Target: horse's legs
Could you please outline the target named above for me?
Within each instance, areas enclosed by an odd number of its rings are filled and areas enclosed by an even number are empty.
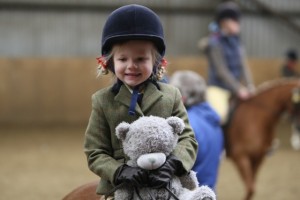
[[[252,160],[252,165],[253,177],[255,181],[257,174],[259,167],[260,167],[263,160],[263,155],[257,158]]]
[[[251,162],[250,158],[245,155],[241,156],[236,158],[234,158],[234,162],[235,162],[239,172],[246,186],[247,193],[245,199],[246,200],[250,200],[252,197],[254,193],[254,179]]]

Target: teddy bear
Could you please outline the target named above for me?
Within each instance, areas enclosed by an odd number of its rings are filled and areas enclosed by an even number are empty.
[[[177,144],[179,136],[183,131],[185,126],[183,120],[177,117],[170,117],[166,119],[154,116],[143,116],[130,124],[125,122],[120,123],[116,128],[116,136],[122,141],[124,152],[129,158],[127,165],[134,167],[140,167],[149,171],[157,169],[162,166]],[[139,199],[142,197],[143,200],[164,199],[196,200],[215,200],[216,198],[215,194],[209,187],[205,186],[199,187],[195,172],[191,171],[188,175],[178,177],[174,175],[169,184],[170,188],[169,189],[163,188],[149,188],[145,187],[139,188],[137,193],[130,185],[124,186],[115,191],[115,200],[135,199]]]

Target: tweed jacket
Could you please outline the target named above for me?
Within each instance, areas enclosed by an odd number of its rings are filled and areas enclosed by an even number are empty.
[[[136,105],[136,115],[131,117],[128,113],[131,99],[131,94],[124,84],[121,86],[120,90],[116,95],[111,91],[112,87],[105,88],[92,95],[92,111],[86,131],[85,135],[84,150],[87,157],[89,169],[101,178],[100,182],[97,189],[97,194],[104,194],[110,191],[113,187],[113,183],[114,175],[118,167],[126,163],[128,159],[124,154],[121,141],[116,138],[115,131],[115,127],[120,123],[124,121],[130,123],[142,116],[157,116],[165,118],[172,116],[176,116],[184,120],[186,126],[179,138],[178,144],[173,153],[182,161],[183,165],[187,172],[192,168],[196,158],[197,150],[197,143],[193,132],[189,124],[186,110],[181,100],[181,96],[179,90],[172,86],[164,83],[159,83],[160,90],[152,83],[148,83],[144,91],[142,103]]]

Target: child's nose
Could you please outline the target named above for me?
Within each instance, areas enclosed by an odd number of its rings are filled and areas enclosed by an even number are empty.
[[[132,60],[129,60],[128,66],[129,70],[131,68],[137,68],[137,66],[135,62],[133,62],[135,61],[131,59]]]

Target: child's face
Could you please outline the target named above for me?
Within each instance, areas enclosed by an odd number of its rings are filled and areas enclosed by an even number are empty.
[[[229,35],[236,35],[240,33],[240,23],[237,21],[229,18],[227,19],[223,19],[220,24],[221,28],[222,31]]]
[[[153,58],[152,53],[154,47],[152,43],[148,41],[133,40],[120,45],[116,45],[114,48],[114,52],[113,56],[115,75],[124,83],[131,87],[134,87],[147,80],[150,76],[153,70]]]

